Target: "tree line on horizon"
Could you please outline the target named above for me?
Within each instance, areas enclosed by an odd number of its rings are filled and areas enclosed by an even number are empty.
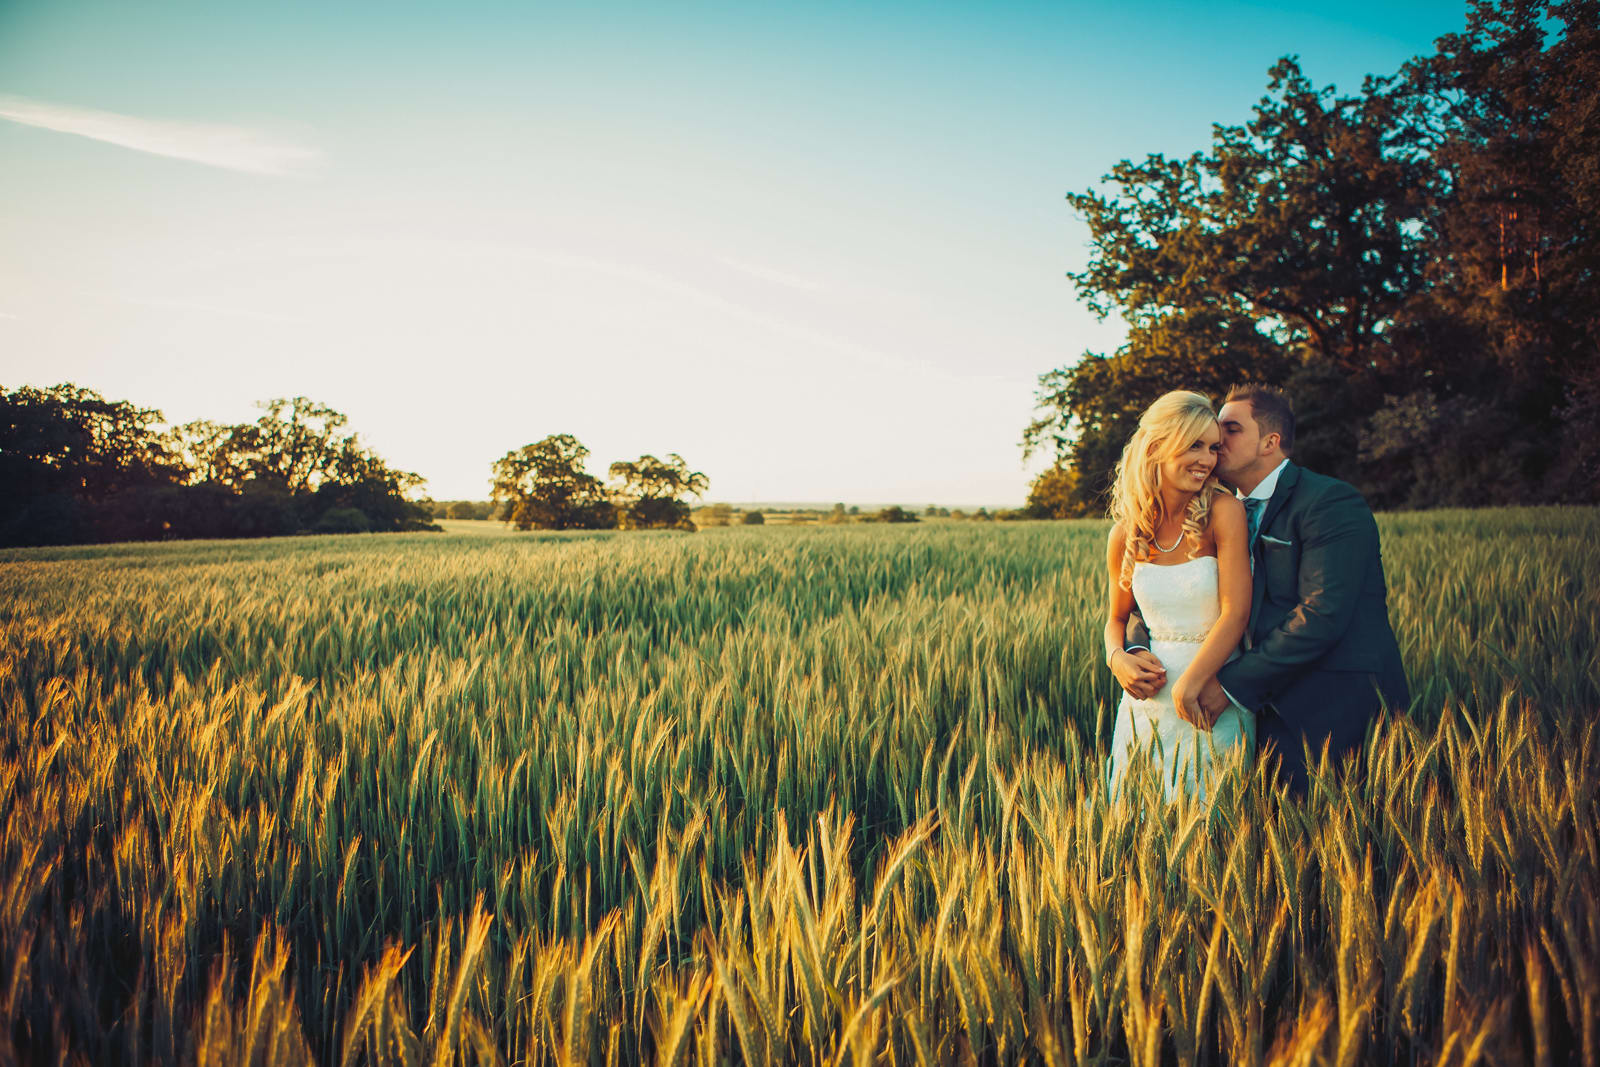
[[[1369,76],[1354,95],[1316,87],[1293,57],[1273,66],[1266,93],[1244,125],[1215,124],[1209,150],[1178,159],[1157,153],[1116,164],[1098,187],[1066,198],[1089,225],[1090,260],[1070,276],[1081,299],[1102,318],[1117,313],[1128,325],[1127,341],[1113,353],[1091,352],[1039,377],[1037,418],[1024,431],[1023,448],[1056,460],[1033,484],[1028,510],[1053,517],[1103,513],[1113,468],[1144,407],[1170,388],[1189,388],[1218,397],[1238,381],[1260,381],[1286,388],[1298,412],[1296,461],[1351,482],[1381,509],[1596,501],[1600,496],[1600,42],[1600,0],[1471,2],[1465,27],[1387,77]]]
[[[1023,509],[997,509],[993,512],[981,506],[970,511],[933,504],[926,505],[920,513],[899,505],[887,505],[867,512],[859,505],[834,504],[829,508],[797,508],[784,505],[762,505],[739,509],[727,501],[696,505],[689,514],[695,528],[737,525],[764,525],[772,515],[790,525],[899,524],[919,522],[922,518],[982,521],[1015,521],[1039,517]],[[507,502],[462,499],[424,501],[434,519],[508,522],[511,508]]]
[[[67,383],[49,387],[0,388],[0,546],[423,530],[434,531],[432,501],[416,496],[424,478],[392,467],[349,430],[347,416],[304,397],[264,401],[257,421],[232,425],[203,420],[168,427],[160,411],[106,398],[87,388]],[[611,487],[582,469],[589,452],[570,435],[560,434],[509,452],[493,464],[493,498],[476,517],[498,516],[522,529],[695,529],[684,496],[701,496],[709,480],[675,453],[610,464]]]
[[[393,468],[349,430],[347,416],[305,397],[262,401],[257,421],[229,425],[206,420],[168,426],[161,411],[106,397],[70,382],[48,387],[0,388],[0,547],[328,533],[440,531],[436,518],[498,520],[522,529],[694,529],[734,523],[734,508],[724,503],[692,508],[687,498],[703,497],[710,480],[676,453],[614,462],[608,466],[609,485],[586,470],[589,450],[571,434],[556,434],[508,452],[492,465],[492,492],[489,501],[435,501],[419,494],[422,476]],[[781,514],[786,522],[903,524],[919,521],[918,513],[898,505],[867,512],[838,503],[831,510]],[[1005,521],[1041,517],[1025,509],[965,512],[928,504],[921,517]],[[764,525],[769,509],[749,509],[737,515],[739,525]]]
[[[419,475],[393,468],[348,430],[348,417],[304,397],[263,401],[256,422],[230,425],[203,420],[168,427],[160,411],[108,399],[89,389],[66,383],[46,388],[0,389],[0,546],[432,529],[428,509],[409,496],[424,483]]]

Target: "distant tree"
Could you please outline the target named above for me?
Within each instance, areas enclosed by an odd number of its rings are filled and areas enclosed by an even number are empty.
[[[409,498],[424,482],[419,475],[392,468],[375,453],[362,446],[353,434],[340,440],[332,462],[315,491],[310,494],[310,512],[320,516],[335,508],[360,510],[373,530],[439,529],[430,524],[427,508]]]
[[[665,461],[647,454],[634,461],[618,461],[610,465],[609,474],[614,483],[613,498],[618,510],[619,525],[627,529],[672,528],[693,529],[689,505],[679,498],[685,495],[701,497],[710,484],[704,473],[690,470],[681,456],[670,452]]]
[[[973,513],[972,518],[979,521],[991,521],[992,517],[986,508],[981,507]]]
[[[875,514],[874,521],[886,523],[910,523],[919,521],[917,517],[913,512],[899,506],[890,506],[882,509]]]
[[[962,509],[952,509],[948,517],[959,520],[968,518],[966,514]]]
[[[488,520],[495,510],[494,504],[488,501],[461,500],[449,502],[439,506],[435,513],[435,517],[444,518],[474,520]]]
[[[587,529],[614,528],[617,524],[616,508],[608,499],[601,481],[583,470],[589,451],[570,434],[557,434],[508,453],[493,464],[493,500],[502,505],[505,517],[521,529]]]
[[[139,408],[125,401],[109,401],[92,390],[65,383],[47,388],[22,387],[8,392],[0,388],[0,493],[8,502],[61,491],[95,499],[135,485],[171,484],[182,478],[182,461],[173,454],[158,427],[162,420],[160,411]]]
[[[264,412],[255,423],[231,427],[226,436],[225,453],[219,461],[234,478],[279,485],[295,496],[314,492],[333,475],[347,449],[354,444],[354,435],[343,432],[349,421],[345,415],[305,397],[271,399],[258,405]]]
[[[763,525],[765,522],[765,517],[761,511],[753,510],[744,513],[741,520],[743,525]]]
[[[238,489],[249,474],[244,468],[242,427],[216,423],[208,420],[197,420],[176,427],[168,434],[171,450],[183,461],[190,484],[216,484]]]
[[[431,510],[432,517],[437,518],[484,520],[489,519],[495,511],[495,505],[489,501],[458,500],[454,501],[424,501]]]
[[[852,516],[858,516],[860,513],[860,507],[857,505],[851,505],[848,509],[848,514]]]
[[[711,505],[703,510],[703,524],[709,526],[728,526],[732,520],[733,508],[729,503],[719,502]]]
[[[823,521],[827,523],[836,525],[848,522],[849,520],[845,507],[842,503],[836,503]]]
[[[109,401],[93,391],[67,383],[47,388],[22,387],[9,391],[0,388],[0,544],[37,544],[124,539],[131,534],[123,522],[148,509],[130,506],[125,496],[182,483],[183,467],[160,430],[161,412],[137,407],[125,401]],[[142,522],[133,534],[149,534]]]

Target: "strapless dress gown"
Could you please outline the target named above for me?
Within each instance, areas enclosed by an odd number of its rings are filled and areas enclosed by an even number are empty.
[[[1248,757],[1254,746],[1255,726],[1253,714],[1235,705],[1224,711],[1208,734],[1178,717],[1170,690],[1196,656],[1207,633],[1220,616],[1219,573],[1215,557],[1198,557],[1173,566],[1135,562],[1131,589],[1150,634],[1151,649],[1166,668],[1167,685],[1151,699],[1136,699],[1124,693],[1118,709],[1107,776],[1114,796],[1135,762],[1152,760],[1157,765],[1169,802],[1183,792],[1202,800],[1219,765]]]

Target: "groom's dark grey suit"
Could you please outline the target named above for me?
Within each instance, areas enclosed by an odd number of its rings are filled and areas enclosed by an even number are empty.
[[[1287,463],[1265,508],[1252,547],[1253,595],[1242,655],[1219,670],[1218,680],[1230,696],[1257,715],[1257,745],[1263,750],[1271,742],[1281,758],[1280,777],[1297,793],[1306,788],[1305,744],[1316,757],[1326,742],[1335,759],[1360,746],[1369,722],[1385,707],[1404,710],[1410,701],[1398,645],[1388,619],[1385,584],[1376,523],[1362,496],[1347,483]]]

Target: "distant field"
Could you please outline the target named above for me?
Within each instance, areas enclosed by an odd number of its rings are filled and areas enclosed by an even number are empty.
[[[1100,654],[1104,522],[721,527],[699,533],[516,533],[498,524],[446,519],[446,533],[16,550],[0,553],[0,1016],[20,1062],[247,1061],[380,1062],[807,1062],[1596,1063],[1600,1039],[1600,513],[1580,508],[1382,516],[1391,611],[1417,698],[1411,717],[1376,731],[1364,781],[1322,780],[1307,803],[1280,805],[1258,774],[1230,777],[1210,810],[1107,803],[1099,784],[1115,689]]]
[[[495,520],[451,519],[440,518],[431,520],[443,528],[447,534],[500,536],[507,535],[514,535],[520,532],[514,526]]]

